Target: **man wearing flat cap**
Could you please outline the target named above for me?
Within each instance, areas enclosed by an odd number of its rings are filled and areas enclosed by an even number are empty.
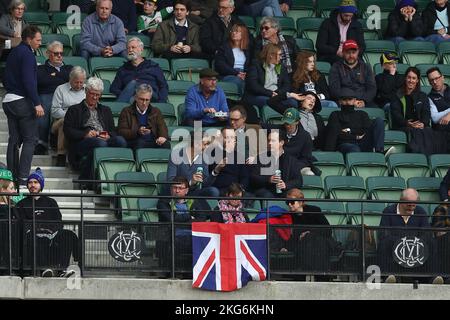
[[[195,121],[202,121],[202,126],[223,126],[227,124],[228,120],[228,107],[224,90],[217,86],[217,79],[218,73],[208,68],[206,68],[200,71],[200,82],[189,89],[186,95],[185,102],[184,125],[193,126]]]
[[[353,39],[357,44],[360,49],[359,53],[361,56],[365,48],[364,35],[362,25],[357,19],[357,8],[354,0],[343,0],[340,6],[335,9],[330,15],[330,17],[324,20],[320,27],[316,41],[317,57],[319,61],[326,61],[332,64],[343,57],[343,45],[346,40]]]
[[[377,88],[374,75],[371,66],[363,61],[359,56],[360,51],[358,43],[354,40],[346,40],[343,45],[343,60],[335,62],[330,70],[328,79],[329,83],[330,94],[333,100],[337,101],[340,97],[343,89],[348,89],[351,93],[351,95],[357,99],[355,106],[359,108],[364,107],[376,107],[373,101],[375,97]]]

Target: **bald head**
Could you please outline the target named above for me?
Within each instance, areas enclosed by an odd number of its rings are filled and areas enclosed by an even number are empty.
[[[418,201],[419,199],[419,195],[417,191],[415,189],[411,188],[406,188],[408,189],[403,190],[401,194],[400,200],[407,201]]]

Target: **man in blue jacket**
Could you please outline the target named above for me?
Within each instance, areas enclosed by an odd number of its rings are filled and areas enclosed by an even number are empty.
[[[186,94],[185,103],[184,123],[188,126],[193,126],[195,121],[202,121],[202,126],[224,126],[227,124],[229,115],[227,102],[224,90],[217,86],[217,79],[218,73],[208,68],[206,68],[200,71],[200,83],[190,88]],[[226,113],[218,116],[218,112]]]
[[[7,161],[8,169],[12,171],[14,176],[18,177],[18,182],[20,186],[26,187],[26,181],[30,171],[34,150],[37,143],[38,132],[37,131],[37,118],[44,116],[44,111],[38,94],[37,85],[37,66],[34,51],[41,45],[42,39],[42,35],[40,29],[35,26],[27,26],[22,33],[22,43],[13,49],[7,60],[4,76],[4,85],[7,93],[3,100],[3,108],[8,119],[9,138],[7,152]],[[22,151],[19,159],[18,149],[22,143]]]
[[[121,56],[126,57],[126,37],[123,22],[116,16],[111,14],[112,6],[111,0],[98,0],[96,7],[96,12],[88,16],[83,22],[81,32],[80,48],[81,52],[81,56],[88,60],[93,56],[100,56],[104,57]]]
[[[152,102],[167,102],[168,94],[168,85],[163,73],[158,64],[150,60],[145,59],[142,55],[144,48],[143,42],[138,37],[129,38],[127,45],[128,56],[127,57],[129,61],[124,64],[117,72],[116,76],[110,88],[110,91],[117,96],[117,101],[125,102],[129,103],[134,96],[136,87],[141,84],[149,84],[152,88]]]

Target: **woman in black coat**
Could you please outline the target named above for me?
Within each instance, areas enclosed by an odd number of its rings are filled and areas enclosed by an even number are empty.
[[[235,83],[238,87],[240,96],[244,91],[246,75],[251,60],[250,56],[251,44],[251,40],[247,26],[240,24],[234,24],[231,28],[227,37],[228,40],[220,47],[215,59],[215,69],[219,74],[222,81]]]

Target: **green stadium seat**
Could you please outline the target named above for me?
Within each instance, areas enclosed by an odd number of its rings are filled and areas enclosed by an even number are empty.
[[[116,126],[118,125],[118,121],[120,114],[123,109],[131,104],[124,102],[113,101],[109,101],[105,103],[111,110],[113,116],[114,122]]]
[[[116,96],[110,92],[110,88],[111,84],[109,80],[103,80],[104,89],[102,93],[101,99],[101,103],[104,104],[108,105],[112,102],[115,102],[116,98]]]
[[[385,158],[383,154],[379,153],[369,152],[352,152],[346,154],[347,173],[352,175],[362,177],[365,181],[367,177],[374,176],[386,176],[388,172],[388,168],[385,162]]]
[[[409,64],[398,63],[397,66],[397,72],[400,74],[404,75],[406,71],[410,66]],[[382,67],[380,63],[378,63],[373,66],[375,76],[376,75],[382,73],[383,71]]]
[[[167,172],[160,172],[157,176],[157,183],[158,181],[157,187],[157,191],[158,195],[163,195],[164,187],[165,189],[165,184],[161,184],[161,182],[167,182]]]
[[[96,177],[100,180],[113,180],[117,172],[127,171],[128,172],[135,171],[136,165],[132,150],[127,148],[119,148],[103,147],[94,149],[94,170],[97,172]],[[115,190],[114,185],[110,183],[101,183],[101,194],[114,194]]]
[[[78,56],[70,56],[68,57],[64,57],[64,63],[69,65],[78,66],[82,67],[86,72],[87,77],[90,73],[88,65],[88,63],[85,58]]]
[[[351,217],[352,223],[357,225],[362,223],[362,218],[361,211],[364,215],[364,219],[363,223],[368,226],[379,226],[381,218],[381,214],[386,207],[386,203],[368,202],[347,202],[347,212]]]
[[[178,124],[178,120],[176,114],[176,112],[174,106],[170,103],[157,103],[151,102],[152,106],[157,107],[161,112],[163,116],[167,126],[175,126]]]
[[[73,55],[77,56],[81,56],[81,50],[80,48],[81,34],[79,33],[72,35],[72,51]],[[88,70],[91,71],[91,69]]]
[[[232,99],[235,100],[240,100],[241,98],[238,87],[236,83],[220,81],[218,83],[217,81],[217,86],[221,88],[225,92],[226,98]]]
[[[378,200],[391,201],[395,201],[399,200],[402,191],[406,188],[406,184],[404,179],[400,177],[369,177],[366,181],[367,185],[367,189],[369,196],[373,199]]]
[[[318,33],[320,26],[324,20],[323,18],[311,17],[309,18],[301,18],[297,19],[296,23],[297,27],[297,36],[298,38],[302,38],[311,39],[315,45],[316,42]]]
[[[42,34],[42,43],[40,47],[38,48],[37,53],[39,55],[44,56],[46,55],[47,45],[52,42],[54,41],[58,41],[62,43],[63,45],[64,56],[71,56],[72,54],[72,48],[70,38],[65,34]]]
[[[434,177],[412,177],[407,180],[407,184],[408,188],[412,188],[416,189],[419,193],[421,201],[436,201],[436,202],[440,201],[439,189],[442,179]]]
[[[48,34],[53,32],[52,27],[52,26],[48,13],[43,11],[31,11],[28,7],[24,13],[23,18],[29,25],[33,25],[38,26],[43,34]]]
[[[331,15],[329,14],[338,7],[339,7],[342,1],[338,0],[332,0],[320,1],[320,0],[316,2],[316,11],[318,16],[323,18],[327,18]]]
[[[205,68],[209,68],[209,64],[208,60],[203,59],[183,58],[177,59],[172,59],[171,64],[172,75],[173,79],[188,81],[191,81],[195,83],[199,83],[199,74],[201,70]]]
[[[425,86],[430,86],[430,84],[427,77],[427,70],[428,70],[433,67],[438,67],[443,75],[445,80],[445,83],[450,84],[450,65],[444,64],[419,64],[415,66],[420,70],[421,78],[421,84]]]
[[[332,112],[340,110],[333,107],[322,107],[322,109],[318,114],[321,116],[325,123],[327,123],[328,119]]]
[[[358,20],[361,24],[363,29],[364,37],[365,41],[374,40],[378,40],[380,36],[379,32],[376,28],[376,25],[374,25],[374,21],[372,18],[371,20],[365,19],[358,19]],[[370,25],[367,24],[370,23]]]
[[[254,17],[250,16],[238,16],[239,19],[246,25],[249,30],[249,31],[252,35],[256,35],[257,31],[257,26],[256,28]]]
[[[172,80],[172,72],[170,68],[170,64],[168,60],[164,58],[153,58],[152,56],[151,60],[159,65],[163,72],[166,80]]]
[[[281,121],[282,115],[270,107],[266,105],[264,105],[261,111],[262,118],[264,123],[275,124],[281,124]]]
[[[396,51],[395,45],[392,41],[386,40],[366,40],[365,42],[366,48],[363,55],[364,60],[372,66],[380,62],[380,57],[382,53],[387,52],[391,52],[395,53]]]
[[[367,113],[369,117],[369,119],[373,120],[377,118],[379,118],[383,119],[386,123],[387,126],[387,123],[384,110],[380,108],[360,108],[359,110],[363,111]]]
[[[261,210],[261,205],[260,201],[254,201],[252,206],[250,207],[244,207],[244,211],[247,215],[249,219],[249,221],[252,221]]]
[[[116,194],[120,196],[119,200],[122,216],[122,221],[142,221],[140,210],[138,206],[138,198],[132,198],[126,196],[146,196],[153,195],[156,189],[155,179],[152,173],[144,172],[117,172],[115,175],[115,181],[128,181],[126,182],[116,183],[117,192]]]
[[[363,178],[356,176],[326,176],[324,180],[325,184],[325,189],[328,196],[332,199],[364,199],[366,195],[366,189]]]
[[[412,177],[425,177],[429,176],[430,170],[428,163],[427,158],[424,154],[414,153],[394,153],[389,156],[388,160],[388,164],[390,172],[393,176],[400,177],[404,178],[406,180]]]
[[[314,47],[314,44],[312,40],[310,39],[301,38],[297,38],[295,39],[297,47],[301,50],[304,50],[314,52],[316,51]]]
[[[99,77],[99,78],[108,80],[112,83],[115,77],[118,70],[126,61],[126,59],[122,57],[111,57],[107,58],[101,57],[91,57],[89,61],[90,66],[92,75]]]
[[[137,202],[140,216],[138,221],[149,222],[157,222],[159,221],[157,205],[158,201],[158,199],[154,198],[139,198]]]
[[[47,57],[40,55],[42,56],[36,56],[36,61],[37,65],[41,65],[45,64],[45,62],[47,59]]]
[[[316,61],[316,69],[322,73],[328,81],[328,77],[331,67],[330,63],[323,61]]]
[[[302,177],[303,179],[303,185],[301,189],[304,195],[305,199],[320,199],[324,198],[324,189],[321,177],[319,176],[311,176],[307,175]]]
[[[374,5],[378,6],[377,7],[377,11],[380,10],[381,18],[386,20],[389,14],[395,7],[395,1],[391,0],[378,0],[376,3],[372,0],[358,0],[358,10],[360,14],[361,14],[363,18],[368,18],[372,15],[372,11],[367,9],[371,6]]]
[[[144,148],[136,150],[136,161],[138,164],[138,168],[143,172],[147,172],[151,173],[155,176],[158,176],[159,173],[167,171],[167,165],[170,157],[171,151],[170,149],[154,148]]]
[[[322,172],[322,176],[325,177],[333,175],[342,175],[345,173],[346,167],[342,153],[339,152],[313,151],[312,155],[317,159],[313,164],[318,167]]]
[[[171,105],[177,106],[181,104],[184,104],[187,91],[193,86],[195,85],[195,83],[191,81],[173,80],[169,80],[171,81],[167,81],[168,85],[168,101],[173,104]],[[177,117],[179,121],[181,121],[180,114],[177,113]]]
[[[384,144],[385,150],[389,149],[393,145],[396,149],[396,153],[402,153],[406,152],[407,141],[407,137],[405,132],[397,130],[385,130],[385,137]]]
[[[297,31],[294,19],[288,16],[284,16],[286,17],[272,17],[277,20],[280,26],[282,34],[295,37],[297,33]],[[255,20],[255,24],[258,28],[260,27],[260,23],[263,17],[256,17]]]
[[[432,90],[432,86],[428,85],[422,85],[421,87],[421,91],[428,95],[431,91]]]
[[[179,124],[181,125],[184,120],[185,105],[186,104],[182,103],[177,106],[177,116]]]
[[[48,11],[49,5],[48,1],[38,0],[24,0],[23,2],[26,6],[26,10],[31,12],[36,11]]]
[[[429,156],[429,161],[432,173],[434,177],[443,178],[446,174],[448,170],[450,167],[450,154],[434,154]]]
[[[446,64],[450,64],[450,42],[444,41],[437,46],[437,49],[441,63]]]
[[[408,41],[406,40],[399,43],[398,48],[398,52],[403,62],[408,64],[412,66],[419,64],[433,64],[438,62],[438,58],[435,45],[434,43],[426,41]]]
[[[307,17],[314,17],[315,15],[315,5],[313,0],[294,0],[292,6],[286,15],[294,19],[294,21],[297,21],[297,19]]]
[[[87,15],[86,13],[80,13],[80,15],[74,15],[71,13],[69,14],[65,12],[54,12],[52,16],[52,24],[54,29],[56,33],[61,34],[67,35],[73,41],[73,35],[81,33],[81,26],[83,22]],[[80,16],[80,21],[76,21],[76,17]],[[73,42],[71,44],[73,47]]]

